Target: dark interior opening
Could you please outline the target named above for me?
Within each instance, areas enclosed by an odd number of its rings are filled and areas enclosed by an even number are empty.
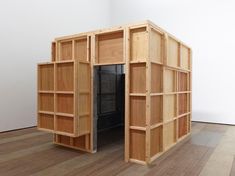
[[[95,106],[96,106],[97,129],[97,146],[98,150],[105,146],[118,142],[124,142],[124,123],[125,93],[125,82],[124,65],[108,65],[106,66],[99,66],[95,67],[95,71],[96,75],[95,77],[96,81],[96,102]]]

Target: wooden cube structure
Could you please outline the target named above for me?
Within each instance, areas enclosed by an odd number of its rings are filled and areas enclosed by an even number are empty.
[[[125,160],[142,164],[149,164],[159,156],[190,134],[191,128],[191,67],[192,63],[191,59],[192,53],[190,48],[185,44],[170,34],[149,21],[145,21],[137,24],[133,24],[57,38],[52,43],[52,55],[51,62],[38,64],[38,129],[54,133],[54,143],[88,152],[96,152],[96,137],[95,112],[93,91],[95,86],[94,81],[94,66],[112,65],[121,64],[125,65],[125,156]]]

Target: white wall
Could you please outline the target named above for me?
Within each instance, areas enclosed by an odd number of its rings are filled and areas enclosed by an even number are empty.
[[[235,102],[235,44],[235,3],[231,0],[225,0],[221,1],[217,0],[180,0],[176,1],[170,0],[119,0],[115,1],[111,1],[111,23],[114,25],[147,19],[152,21],[191,46],[193,50],[193,120],[198,121],[213,122],[235,124]]]
[[[0,1],[0,131],[4,131],[36,125],[36,63],[44,61],[48,61],[50,56],[50,42],[55,37],[115,25],[148,19],[165,29],[190,45],[193,49],[193,120],[202,121],[235,124],[235,113],[234,109],[235,89],[235,51],[235,21],[233,18],[235,15],[235,5],[232,0],[226,0],[222,1],[216,0],[180,0],[176,1],[170,0],[115,0],[49,0],[42,0],[38,1],[26,0],[17,1],[11,0]]]
[[[40,1],[24,0],[17,1],[15,0],[7,0],[3,1],[0,1],[0,131],[4,131],[36,125],[36,63],[50,60],[50,42],[56,37],[104,27],[109,24],[109,0],[38,0]]]

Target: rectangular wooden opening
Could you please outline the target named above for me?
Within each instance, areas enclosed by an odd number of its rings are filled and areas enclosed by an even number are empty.
[[[125,80],[124,71],[123,65],[108,65],[104,66],[95,66],[95,74],[94,76],[97,87],[95,89],[94,101],[94,105],[97,111],[94,115],[95,119],[97,119],[95,128],[97,132],[97,146],[98,150],[103,147],[105,141],[105,145],[110,144],[117,141],[124,141],[124,110],[125,100],[124,96],[125,92],[124,84]]]

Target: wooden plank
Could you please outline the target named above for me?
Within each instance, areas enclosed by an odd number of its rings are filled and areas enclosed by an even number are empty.
[[[125,149],[124,153],[125,161],[128,162],[130,157],[130,120],[130,106],[128,102],[130,101],[130,51],[129,53],[130,47],[130,30],[129,28],[125,28],[124,31],[124,47],[125,47],[124,51],[125,69]]]

